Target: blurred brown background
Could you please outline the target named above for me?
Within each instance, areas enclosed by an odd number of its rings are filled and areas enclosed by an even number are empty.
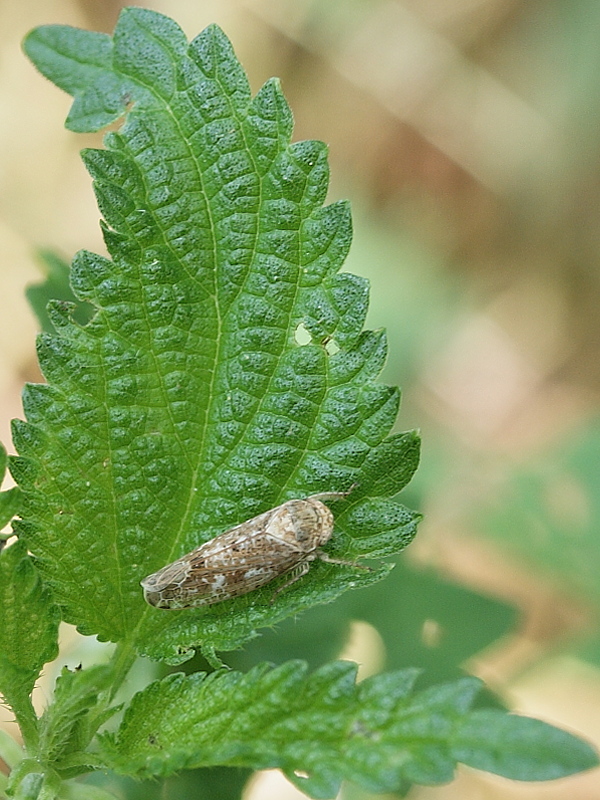
[[[420,426],[424,439],[423,465],[408,498],[427,514],[419,537],[406,556],[416,566],[428,564],[484,595],[502,599],[520,609],[520,626],[466,666],[497,689],[512,707],[575,730],[600,743],[600,426],[597,408],[600,389],[600,4],[595,0],[168,0],[141,4],[174,17],[191,37],[213,21],[228,33],[256,91],[267,77],[278,75],[296,118],[295,139],[318,138],[329,143],[332,175],[330,198],[349,197],[354,209],[355,243],[346,268],[373,281],[369,326],[388,328],[391,352],[383,379],[406,390],[399,427]],[[42,276],[34,249],[48,246],[68,257],[82,247],[103,252],[94,196],[77,151],[101,144],[101,136],[76,136],[62,127],[71,100],[39,76],[20,51],[20,40],[35,24],[62,23],[111,32],[122,4],[112,0],[4,0],[0,5],[0,304],[0,436],[10,446],[9,419],[21,415],[19,394],[24,379],[37,379],[34,348],[36,323],[24,299],[24,287]],[[464,770],[450,787],[411,790],[411,800],[588,799],[600,797],[600,776],[597,772],[554,783],[521,785]],[[246,793],[250,799],[298,797],[274,775],[256,777]],[[368,661],[374,640],[368,631],[357,645],[358,657]],[[423,634],[435,647],[435,619]]]

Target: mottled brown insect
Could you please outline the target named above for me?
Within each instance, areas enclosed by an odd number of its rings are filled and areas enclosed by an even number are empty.
[[[308,572],[312,561],[318,559],[331,563],[366,568],[351,562],[331,558],[319,548],[331,538],[334,523],[332,511],[321,501],[343,498],[347,493],[326,493],[289,501],[223,533],[141,581],[145,599],[149,604],[159,608],[172,609],[190,608],[213,604],[248,593],[268,583],[279,576],[289,574],[289,580],[275,592],[271,601],[281,592]]]

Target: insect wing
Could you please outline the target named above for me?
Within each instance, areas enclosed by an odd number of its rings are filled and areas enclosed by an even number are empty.
[[[251,592],[293,568],[303,555],[288,543],[268,534],[265,530],[275,510],[271,510],[220,535],[179,559],[143,581],[146,599],[153,606],[173,609],[188,608],[212,604]]]

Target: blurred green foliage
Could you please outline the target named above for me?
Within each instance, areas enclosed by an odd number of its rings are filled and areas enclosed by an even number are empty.
[[[544,450],[522,467],[510,470],[501,489],[473,512],[481,531],[492,538],[505,550],[513,554],[520,564],[530,565],[535,574],[551,580],[560,591],[579,600],[589,607],[596,624],[579,636],[584,640],[576,647],[581,654],[600,667],[600,631],[597,622],[600,618],[600,536],[600,493],[597,488],[600,471],[600,423],[595,420]]]

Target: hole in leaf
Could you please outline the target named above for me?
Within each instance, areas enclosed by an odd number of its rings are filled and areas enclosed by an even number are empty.
[[[9,547],[18,541],[18,538],[12,534],[12,531],[7,533],[0,533],[0,554],[5,547]]]
[[[324,343],[324,346],[328,354],[328,355],[332,356],[339,352],[341,348],[337,344],[334,339],[330,338]]]
[[[297,326],[295,332],[295,339],[296,343],[300,346],[304,346],[311,343],[312,339],[311,335],[304,323],[300,322]]]

